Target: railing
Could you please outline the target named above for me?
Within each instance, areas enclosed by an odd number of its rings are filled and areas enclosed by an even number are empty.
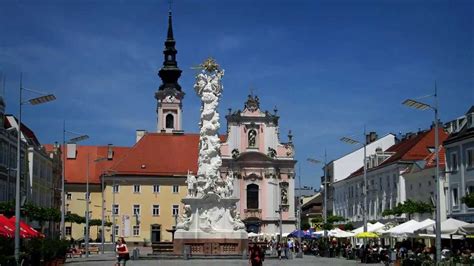
[[[262,210],[260,209],[244,209],[244,211],[245,219],[252,218],[256,218],[261,219],[262,215]]]

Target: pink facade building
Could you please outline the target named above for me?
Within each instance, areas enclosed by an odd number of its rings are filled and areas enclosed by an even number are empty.
[[[275,110],[273,114],[266,111],[260,111],[259,97],[249,95],[243,110],[232,112],[229,108],[229,113],[226,117],[227,121],[227,139],[221,146],[222,165],[221,174],[225,177],[231,170],[235,177],[234,195],[240,199],[238,205],[242,219],[246,225],[249,232],[272,234],[279,233],[281,224],[281,232],[286,233],[293,231],[296,227],[294,194],[295,160],[291,132],[288,134],[288,143],[280,143],[279,134],[278,117]]]

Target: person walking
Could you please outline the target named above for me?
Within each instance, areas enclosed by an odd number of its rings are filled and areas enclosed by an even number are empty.
[[[126,265],[126,261],[130,259],[128,248],[125,241],[123,237],[122,237],[118,239],[115,250],[116,252],[117,260],[115,265],[118,266],[123,265],[125,266]]]
[[[276,247],[277,253],[279,260],[281,260],[282,256],[281,257],[282,251],[282,246],[279,242]]]
[[[253,266],[262,266],[264,258],[263,253],[260,247],[255,243],[254,243],[252,248],[250,250],[250,264]]]

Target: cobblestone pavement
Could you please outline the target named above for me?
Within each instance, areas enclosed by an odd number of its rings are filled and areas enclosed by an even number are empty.
[[[220,265],[239,266],[248,266],[249,264],[247,260],[210,259],[173,260],[165,260],[152,259],[148,260],[136,260],[138,261],[131,260],[127,262],[127,266],[150,265],[166,265],[175,266],[182,265],[205,266],[216,266]],[[325,258],[310,256],[305,256],[301,259],[284,260],[270,259],[265,260],[263,264],[272,266],[287,265],[292,265],[296,266],[305,265],[336,265],[334,266],[343,265],[355,265],[361,263],[351,260],[352,261],[336,258]],[[68,261],[67,265],[76,266],[74,265],[103,266],[114,265],[113,258],[109,256],[105,258],[99,256],[94,258],[92,256],[86,260],[87,259],[75,259],[72,261]],[[99,259],[104,259],[100,261]]]

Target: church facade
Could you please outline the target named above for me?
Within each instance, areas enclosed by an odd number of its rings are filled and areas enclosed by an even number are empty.
[[[238,205],[243,221],[246,225],[249,232],[271,234],[278,234],[281,226],[282,232],[292,232],[295,228],[294,176],[295,172],[294,148],[290,131],[287,143],[280,143],[279,136],[279,118],[276,113],[261,110],[258,96],[249,95],[244,107],[243,111],[239,110],[230,113],[226,116],[227,122],[227,137],[221,148],[223,164],[221,171],[222,176],[234,173],[236,183],[234,192],[236,197],[240,198]]]

